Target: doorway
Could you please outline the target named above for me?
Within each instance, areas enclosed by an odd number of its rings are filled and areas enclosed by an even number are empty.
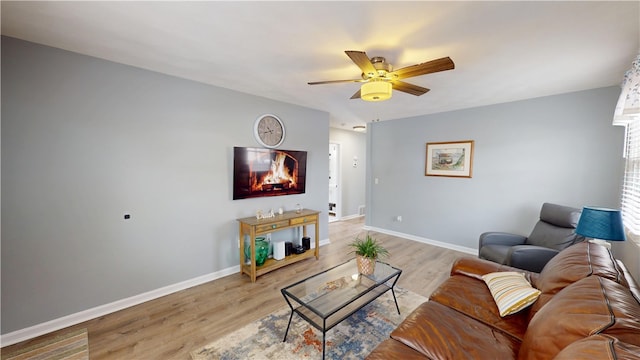
[[[340,143],[330,143],[329,150],[329,212],[328,210],[329,218],[329,222],[336,221],[341,218],[341,210],[342,206],[341,201],[340,160]]]

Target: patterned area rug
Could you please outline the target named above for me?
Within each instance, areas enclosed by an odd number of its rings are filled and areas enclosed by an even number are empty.
[[[288,306],[272,314],[245,326],[204,347],[191,352],[193,360],[216,359],[226,360],[231,359],[322,359],[322,332],[310,325],[298,315],[294,315],[286,342],[282,342],[290,314],[290,310]],[[412,311],[420,304],[428,299],[405,289],[395,288],[396,297],[402,314],[398,315],[391,292],[386,293],[346,319],[326,333],[326,359],[363,359],[381,342],[389,337],[390,332]]]
[[[1,360],[34,360],[38,359],[55,360],[89,360],[88,340],[86,328],[76,331],[70,332],[45,341],[39,342],[10,354],[2,354]]]

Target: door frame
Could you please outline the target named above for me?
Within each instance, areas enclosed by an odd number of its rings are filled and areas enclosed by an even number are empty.
[[[336,161],[335,159],[336,167],[336,198],[337,198],[335,210],[335,217],[329,216],[329,221],[336,221],[341,219],[342,215],[342,177],[341,170],[342,164],[341,157],[341,148],[342,144],[339,142],[330,141],[329,145],[331,150],[331,145],[336,145]],[[331,186],[331,180],[330,178],[328,186]]]

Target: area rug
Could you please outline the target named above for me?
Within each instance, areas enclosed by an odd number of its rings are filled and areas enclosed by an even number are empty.
[[[286,306],[277,312],[260,319],[201,348],[190,352],[193,360],[218,359],[222,360],[241,359],[322,359],[322,333],[296,314],[292,320],[286,343],[283,340],[290,314],[290,308]],[[426,298],[407,290],[394,288],[401,314],[398,314],[391,292],[386,293],[346,319],[326,333],[326,359],[363,359],[381,342],[389,337],[390,333],[420,304],[426,301]]]
[[[9,354],[2,354],[1,360],[38,360],[42,359],[51,360],[85,360],[89,359],[87,329],[80,329],[34,344]]]

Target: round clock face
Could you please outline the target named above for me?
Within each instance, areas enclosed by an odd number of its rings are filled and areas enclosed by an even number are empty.
[[[256,120],[254,128],[254,135],[259,143],[266,147],[273,148],[278,147],[284,141],[285,135],[285,130],[282,121],[277,116],[270,114],[266,114],[261,116]]]

